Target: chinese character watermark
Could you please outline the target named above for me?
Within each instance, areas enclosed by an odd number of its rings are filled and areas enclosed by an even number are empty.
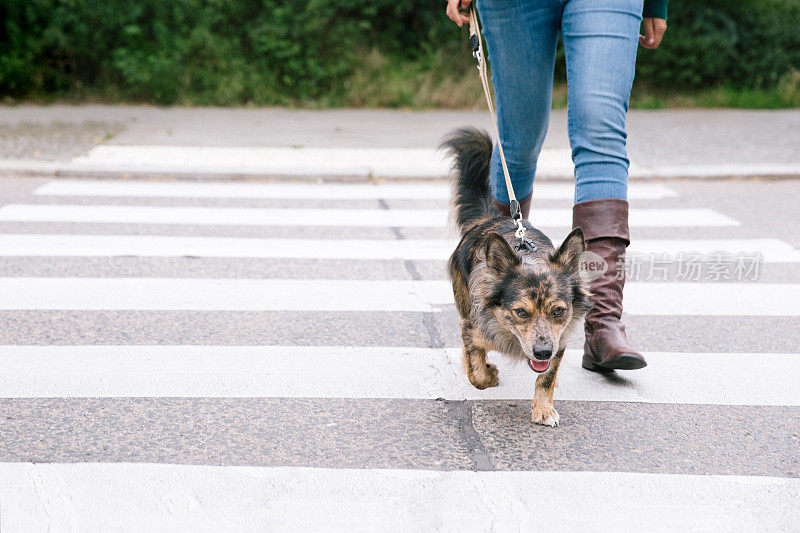
[[[588,251],[581,255],[580,272],[583,279],[591,281],[600,277],[611,268],[618,278],[624,277],[632,281],[666,281],[670,279],[677,281],[754,281],[758,278],[763,260],[762,252],[737,252],[715,251],[707,253],[695,252],[660,253],[630,253],[613,265],[609,265],[600,255]]]

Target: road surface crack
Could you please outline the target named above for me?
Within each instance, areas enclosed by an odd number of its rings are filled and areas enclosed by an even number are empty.
[[[472,411],[470,402],[466,400],[444,400],[444,403],[448,409],[451,416],[456,423],[459,433],[466,445],[469,453],[473,462],[473,471],[495,471],[496,469],[484,447],[480,437],[474,427],[472,421]]]

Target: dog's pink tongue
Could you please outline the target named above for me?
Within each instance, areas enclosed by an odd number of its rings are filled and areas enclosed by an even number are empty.
[[[546,371],[548,369],[550,362],[549,360],[544,361],[540,361],[531,359],[528,359],[528,363],[531,369],[539,373]]]

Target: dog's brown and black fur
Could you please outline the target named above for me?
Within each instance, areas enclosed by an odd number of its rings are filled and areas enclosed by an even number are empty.
[[[461,321],[464,365],[470,382],[479,390],[498,385],[498,372],[496,366],[487,362],[486,352],[492,350],[527,361],[530,368],[538,373],[532,409],[532,422],[554,426],[558,424],[559,416],[552,404],[556,374],[570,334],[580,323],[592,304],[587,284],[579,276],[580,256],[585,248],[583,234],[579,228],[572,231],[557,250],[548,237],[525,221],[527,235],[537,247],[536,251],[516,252],[512,247],[516,226],[512,218],[501,216],[495,209],[490,191],[489,170],[492,142],[486,133],[475,129],[463,129],[452,132],[440,146],[453,156],[454,164],[452,183],[452,216],[463,237],[449,260],[448,268]]]

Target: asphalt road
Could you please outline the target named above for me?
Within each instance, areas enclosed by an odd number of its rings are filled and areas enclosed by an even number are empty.
[[[438,296],[446,285],[443,254],[453,237],[444,224],[418,225],[414,214],[430,216],[447,208],[446,189],[436,182],[424,199],[413,183],[391,185],[409,191],[384,195],[385,185],[337,184],[337,198],[310,183],[297,198],[275,198],[280,182],[238,193],[234,181],[218,196],[204,192],[212,184],[190,182],[185,191],[120,196],[97,180],[93,194],[70,193],[71,181],[48,193],[46,179],[0,177],[0,531],[52,529],[294,529],[387,530],[626,529],[795,530],[800,522],[800,215],[796,202],[797,180],[668,181],[631,184],[631,209],[649,223],[631,228],[642,266],[628,287],[631,312],[624,317],[630,338],[652,362],[646,369],[603,377],[579,369],[581,339],[572,339],[555,395],[562,426],[550,429],[529,423],[534,375],[493,355],[501,368],[499,388],[483,392],[471,389],[458,365],[459,331],[454,305]],[[534,201],[532,221],[558,241],[569,229],[536,214],[570,210],[571,195],[556,192]],[[339,210],[410,211],[407,224],[329,225]],[[256,212],[301,208],[305,215],[285,224],[241,222]],[[687,276],[683,256],[706,249],[698,276]],[[735,260],[756,257],[756,270],[737,274]],[[204,209],[204,215],[187,223],[186,212]],[[207,223],[221,212],[231,223]],[[92,208],[113,206],[108,217]]]

